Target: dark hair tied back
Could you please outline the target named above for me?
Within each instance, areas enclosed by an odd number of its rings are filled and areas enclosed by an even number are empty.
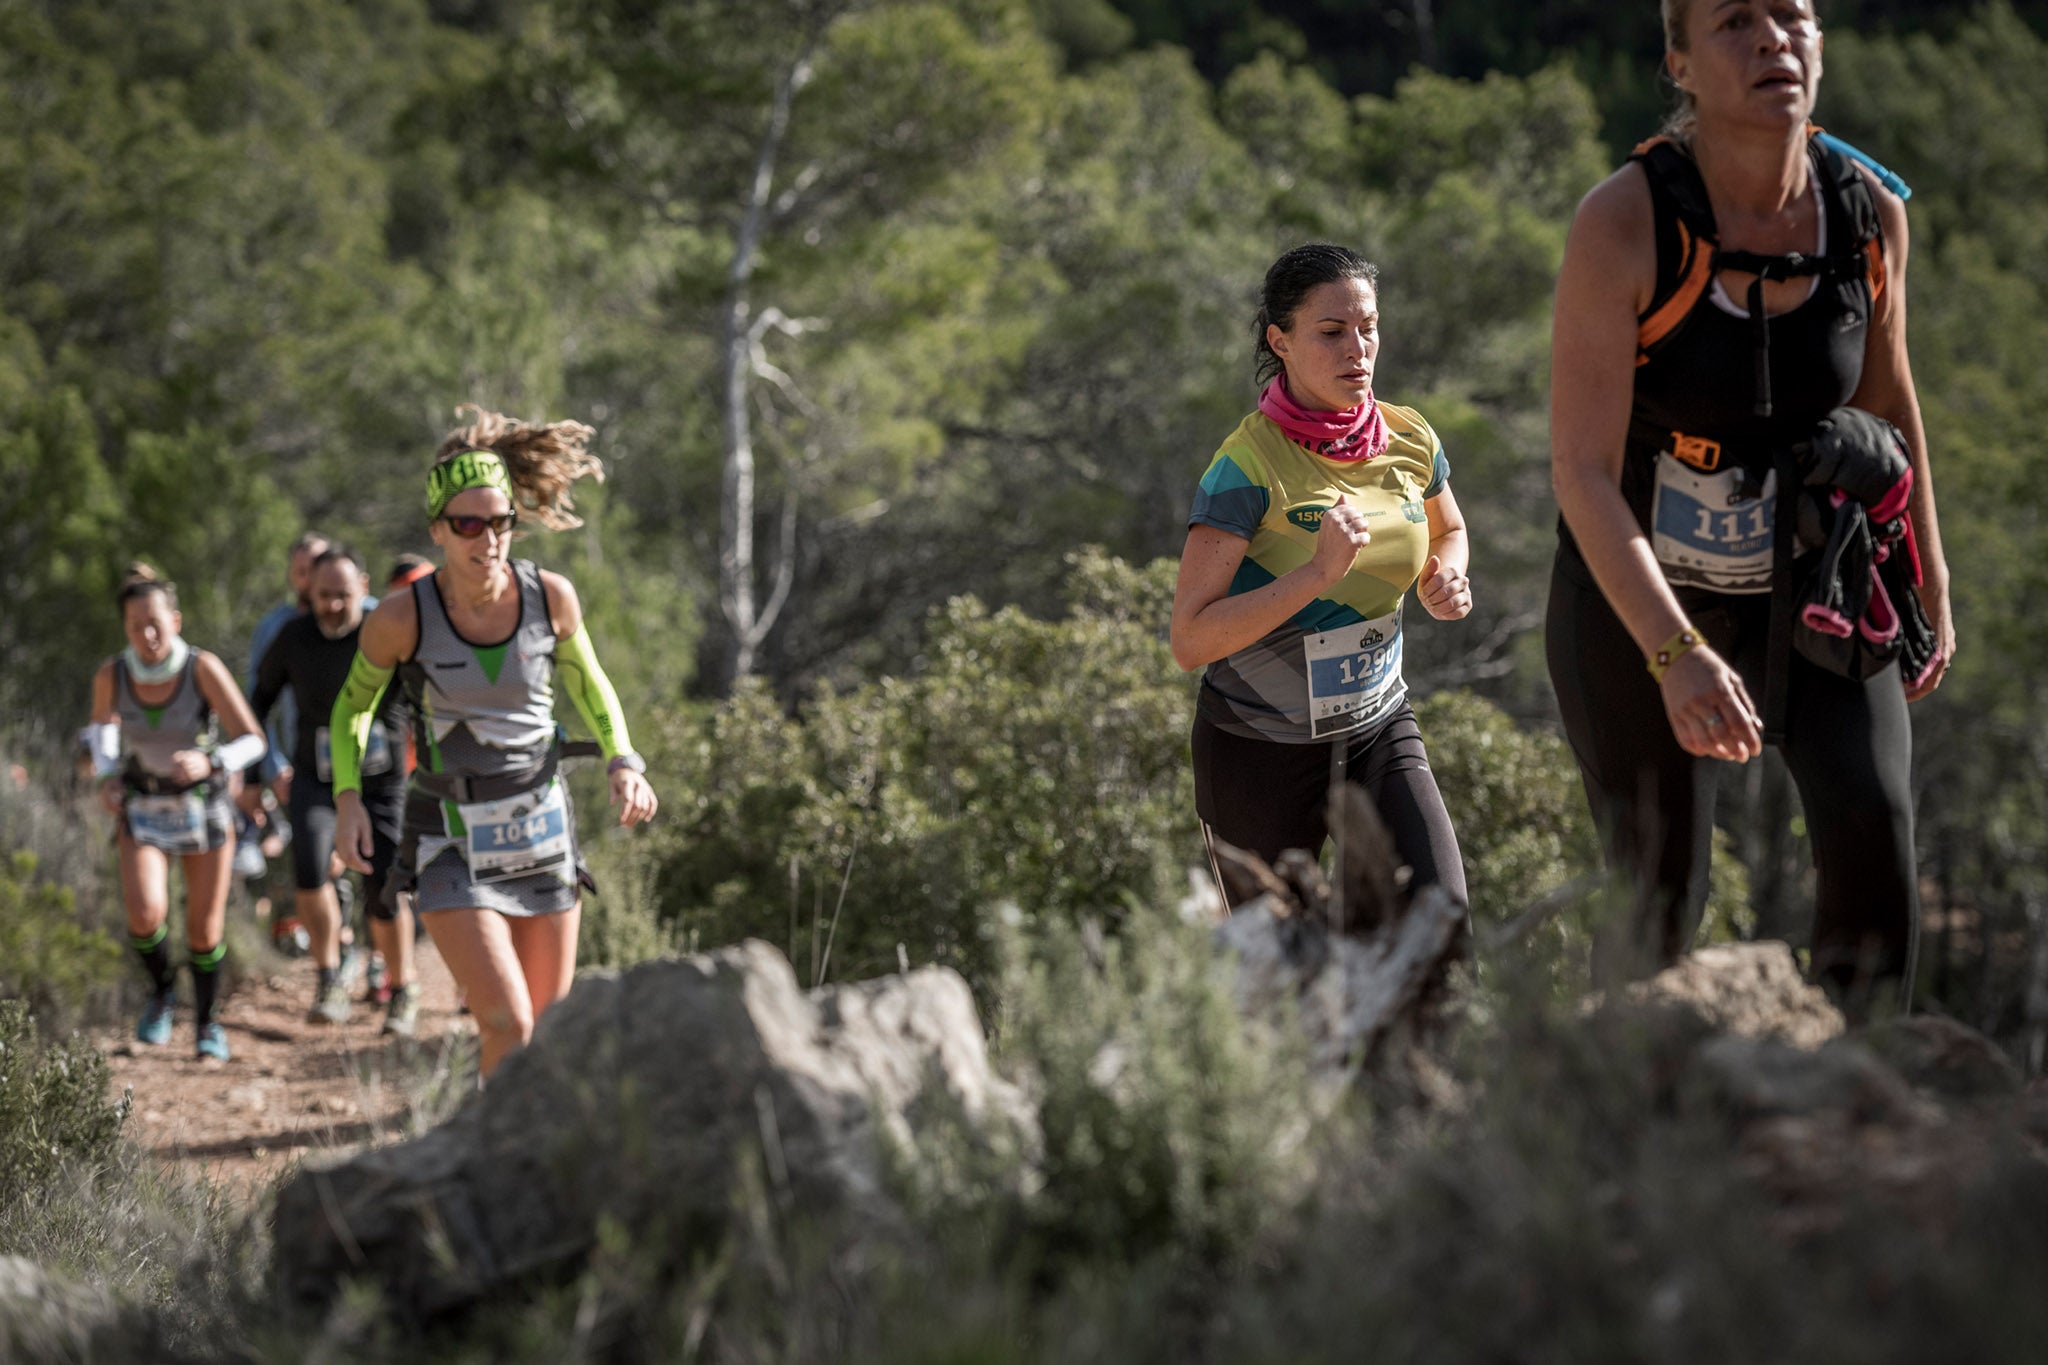
[[[168,606],[173,610],[177,610],[177,597],[175,583],[159,576],[156,570],[145,562],[137,560],[130,563],[117,590],[116,606],[123,609],[129,601],[155,593],[161,593],[166,597]]]
[[[1291,249],[1276,260],[1266,273],[1261,294],[1261,303],[1253,322],[1255,374],[1261,386],[1284,369],[1283,362],[1270,346],[1265,335],[1270,324],[1287,331],[1308,294],[1321,285],[1349,279],[1361,279],[1376,285],[1378,268],[1350,248],[1327,243],[1310,243]]]

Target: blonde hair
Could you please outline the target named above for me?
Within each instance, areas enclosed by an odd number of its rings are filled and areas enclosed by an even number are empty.
[[[1678,141],[1688,141],[1697,127],[1697,107],[1694,95],[1671,79],[1667,62],[1663,69],[1665,80],[1671,81],[1675,94],[1675,106],[1666,118],[1659,132]],[[1687,53],[1690,49],[1687,28],[1697,0],[1660,0],[1661,15],[1667,52]],[[1814,18],[1818,20],[1819,0],[1813,0]]]
[[[526,423],[486,409],[472,402],[456,407],[457,416],[470,415],[469,423],[448,433],[436,449],[436,465],[470,450],[487,450],[501,457],[513,487],[515,504],[548,529],[561,530],[580,526],[583,520],[574,514],[570,487],[576,479],[588,476],[602,483],[605,475],[601,461],[584,448],[595,430],[580,422],[564,421],[538,425]]]
[[[178,606],[176,585],[169,580],[161,577],[151,565],[139,560],[130,563],[117,590],[115,601],[118,609],[123,610],[128,602],[156,593],[164,595],[171,610],[176,611]]]

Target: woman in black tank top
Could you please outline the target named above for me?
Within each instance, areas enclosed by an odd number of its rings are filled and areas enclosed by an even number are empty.
[[[1811,0],[1663,0],[1668,68],[1683,101],[1669,132],[1586,196],[1573,224],[1556,296],[1552,402],[1553,478],[1563,520],[1547,625],[1550,671],[1611,869],[1635,891],[1632,908],[1598,937],[1595,972],[1607,978],[1644,975],[1674,961],[1688,948],[1707,894],[1716,761],[1749,762],[1763,750],[1777,531],[1775,459],[1844,403],[1880,415],[1904,433],[1914,477],[1909,515],[1925,572],[1921,595],[1941,660],[1909,690],[1894,665],[1859,683],[1792,656],[1778,674],[1783,754],[1800,790],[1819,872],[1811,970],[1853,1010],[1910,979],[1917,919],[1905,703],[1934,689],[1955,647],[1926,444],[1905,350],[1906,221],[1902,201],[1814,136],[1809,124],[1821,72],[1821,40]]]

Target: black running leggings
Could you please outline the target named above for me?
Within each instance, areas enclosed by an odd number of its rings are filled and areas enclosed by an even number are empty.
[[[1386,723],[1368,737],[1295,744],[1238,736],[1198,716],[1191,734],[1197,811],[1208,836],[1252,852],[1272,864],[1285,849],[1298,848],[1319,856],[1328,834],[1326,811],[1331,783],[1345,780],[1363,786],[1389,830],[1399,855],[1412,870],[1411,887],[1440,882],[1463,907],[1468,901],[1466,879],[1454,830],[1433,776],[1413,711],[1404,702]]]
[[[292,782],[288,809],[293,829],[292,845],[296,887],[302,891],[316,891],[327,885],[335,843],[336,813],[331,788],[300,776]],[[364,807],[370,817],[373,835],[372,871],[364,881],[366,912],[371,918],[388,921],[396,918],[395,898],[386,888],[400,847],[406,787],[402,781],[374,780],[360,791]]]
[[[1564,563],[1553,574],[1547,621],[1547,658],[1567,736],[1575,753],[1610,870],[1633,896],[1628,915],[1611,917],[1595,947],[1595,968],[1606,979],[1640,977],[1676,961],[1692,943],[1707,896],[1717,760],[1691,756],[1679,746],[1640,650],[1598,589]],[[1819,875],[1811,951],[1813,976],[1841,997],[1864,997],[1881,983],[1901,984],[1911,973],[1918,912],[1909,772],[1911,735],[1902,685],[1895,665],[1860,683],[1827,671],[1794,654],[1788,681],[1783,755],[1799,791]],[[1692,624],[1739,674],[1756,704],[1763,705],[1771,598],[1716,595],[1689,610]]]

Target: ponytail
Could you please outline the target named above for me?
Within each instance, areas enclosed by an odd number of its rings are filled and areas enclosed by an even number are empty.
[[[127,602],[156,593],[164,595],[171,610],[178,610],[177,589],[173,582],[160,576],[154,568],[145,562],[138,560],[130,563],[117,590],[115,601],[118,609],[125,609]]]
[[[512,486],[514,505],[549,529],[560,530],[581,526],[583,520],[574,514],[570,486],[585,475],[601,482],[604,477],[602,462],[585,448],[595,429],[576,421],[562,421],[540,425],[528,424],[467,402],[456,409],[458,415],[469,414],[469,424],[447,433],[436,452],[437,465],[472,450],[492,452],[503,462]]]

